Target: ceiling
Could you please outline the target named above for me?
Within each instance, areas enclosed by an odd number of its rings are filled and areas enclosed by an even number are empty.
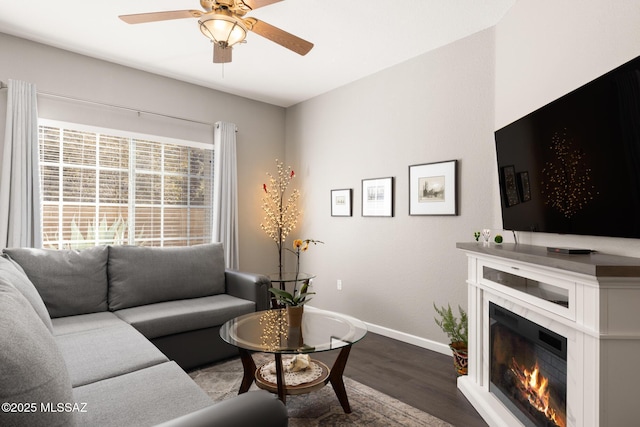
[[[202,10],[198,0],[114,0],[91,2],[85,0],[11,1],[0,2],[0,32],[24,38],[104,60],[280,106],[288,107],[492,26],[496,24],[516,0],[408,0],[392,2],[380,0],[286,0],[258,9],[247,14],[314,43],[314,48],[305,56],[300,56],[254,33],[249,33],[245,43],[234,47],[232,64],[216,64],[212,63],[212,45],[199,31],[197,21],[193,18],[133,25],[122,22],[117,15],[187,9]]]

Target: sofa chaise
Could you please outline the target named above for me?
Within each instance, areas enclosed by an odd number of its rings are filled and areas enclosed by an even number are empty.
[[[287,414],[285,406],[270,393],[250,392],[215,404],[183,370],[233,356],[238,350],[220,340],[218,330],[225,321],[242,314],[268,308],[268,279],[264,276],[225,270],[222,247],[219,243],[180,248],[152,248],[128,246],[99,246],[78,251],[17,248],[4,250],[0,262],[0,405],[0,426],[146,426],[156,425],[175,426],[287,426]]]

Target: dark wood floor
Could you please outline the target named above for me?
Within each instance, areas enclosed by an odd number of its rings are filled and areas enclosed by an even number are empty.
[[[453,366],[452,357],[418,347],[376,334],[368,333],[362,340],[353,346],[345,371],[346,376],[450,423],[456,426],[473,427],[488,426],[456,387],[456,376]],[[339,351],[315,353],[313,357],[331,366]]]

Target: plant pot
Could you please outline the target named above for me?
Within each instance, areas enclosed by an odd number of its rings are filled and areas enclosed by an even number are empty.
[[[454,365],[456,372],[458,376],[467,375],[468,359],[468,349],[466,343],[462,342],[455,342],[450,344],[450,347],[453,353]]]
[[[292,348],[297,348],[302,347],[303,343],[302,328],[302,319],[304,311],[304,305],[300,306],[287,306],[286,310],[288,326],[287,331],[287,345]]]
[[[299,306],[287,306],[286,310],[287,314],[288,324],[290,328],[300,328],[301,326],[304,309],[304,304]]]

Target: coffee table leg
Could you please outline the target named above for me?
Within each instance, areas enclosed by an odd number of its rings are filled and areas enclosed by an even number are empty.
[[[242,382],[240,388],[238,395],[247,392],[254,381],[255,377],[256,366],[254,361],[249,351],[245,349],[239,348],[241,359],[243,365],[244,373]]]
[[[346,391],[343,380],[343,375],[350,352],[351,346],[343,347],[335,361],[329,375],[329,380],[345,413],[351,413],[351,410]]]
[[[279,352],[275,354],[276,370],[277,382],[278,396],[281,401],[286,404],[286,385],[284,375],[284,371],[282,363],[282,356]]]

